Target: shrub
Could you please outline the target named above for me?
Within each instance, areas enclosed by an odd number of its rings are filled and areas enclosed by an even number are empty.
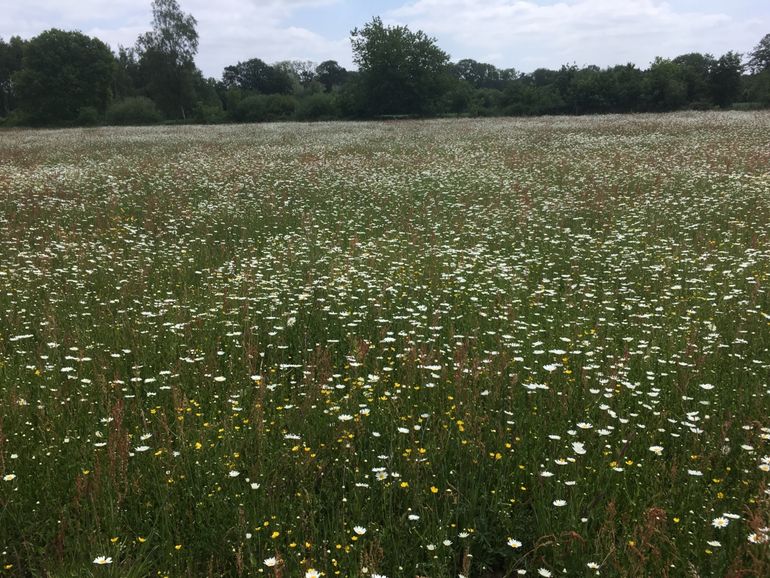
[[[699,100],[693,102],[689,105],[689,109],[697,111],[703,111],[716,110],[718,107],[709,101],[705,100]]]
[[[730,110],[739,111],[755,111],[762,110],[768,106],[760,102],[734,102],[729,108]]]
[[[86,127],[99,125],[101,120],[98,110],[92,106],[80,107],[76,121],[77,126],[81,126]]]
[[[20,127],[33,126],[34,124],[33,119],[25,112],[17,109],[12,111],[5,119],[4,126],[9,127]]]
[[[198,102],[193,110],[192,118],[196,123],[205,124],[215,124],[224,123],[227,119],[226,113],[221,106],[209,105],[199,102]]]
[[[268,120],[270,121],[279,120],[285,120],[291,117],[294,113],[298,104],[294,97],[288,95],[272,94],[274,95],[266,95]]]
[[[285,95],[273,94],[269,95],[255,95],[249,96],[241,100],[236,107],[233,114],[234,121],[242,122],[260,122],[282,120],[288,119],[293,114],[296,107],[296,102],[293,97]]]
[[[334,95],[326,93],[317,93],[309,96],[299,101],[296,110],[296,117],[300,120],[327,120],[337,116],[337,108]]]
[[[244,98],[238,102],[234,109],[232,114],[234,119],[238,122],[264,122],[266,119],[266,107],[264,95],[252,95]]]
[[[139,125],[154,124],[159,122],[163,119],[157,106],[153,101],[146,97],[128,97],[112,105],[107,112],[107,120],[108,124],[117,125]]]

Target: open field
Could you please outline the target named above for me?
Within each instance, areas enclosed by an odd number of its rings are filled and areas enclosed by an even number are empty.
[[[498,578],[504,576],[770,576],[770,114],[703,113],[654,116],[90,130],[0,132],[0,576],[186,576],[349,577]]]

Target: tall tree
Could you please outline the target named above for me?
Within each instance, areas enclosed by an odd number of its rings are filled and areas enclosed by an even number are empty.
[[[136,52],[134,48],[119,46],[116,57],[115,70],[113,78],[113,97],[118,100],[128,97],[132,97],[136,95],[136,83],[139,77],[139,67]]]
[[[450,57],[436,45],[436,41],[421,31],[413,32],[406,26],[384,26],[380,18],[376,17],[362,28],[351,31],[351,40],[355,63],[359,66],[362,92],[366,111],[371,115],[414,114],[425,114],[434,111],[448,84],[447,64]]]
[[[41,124],[74,121],[84,107],[92,107],[103,113],[109,101],[114,63],[114,58],[108,46],[98,39],[89,37],[79,32],[67,32],[52,28],[30,40],[24,50],[22,69],[13,76],[14,87],[19,99],[19,105],[31,122]]]
[[[709,80],[710,72],[716,62],[713,56],[709,54],[694,53],[691,53],[675,57],[672,62],[680,67],[680,71],[681,77],[686,86],[687,96],[688,103],[703,103],[709,101],[711,97]]]
[[[751,53],[749,54],[750,58],[747,65],[756,73],[770,70],[770,34],[766,34],[760,41]]]
[[[577,114],[604,112],[609,109],[611,102],[611,75],[592,64],[577,71],[572,79],[571,95],[572,99],[571,105]]]
[[[298,92],[309,87],[316,78],[314,63],[310,61],[294,60],[287,60],[274,63],[273,67],[278,70],[283,71],[290,79],[292,83],[294,92]]]
[[[743,70],[742,58],[741,54],[730,51],[718,59],[711,68],[710,77],[711,90],[713,102],[721,107],[728,106],[737,100],[741,86],[741,78]]]
[[[687,101],[687,86],[683,78],[681,67],[671,60],[658,57],[653,62],[645,75],[643,86],[643,99],[648,110],[657,111],[669,111],[676,110],[684,106]]]
[[[198,47],[197,21],[192,15],[183,13],[177,0],[153,0],[152,8],[153,16],[153,29],[139,37],[136,44],[136,51],[138,58],[140,80],[147,95],[155,101],[167,116],[185,118],[193,106],[195,97],[194,90],[196,70],[194,60]]]
[[[640,95],[642,91],[643,79],[643,72],[632,63],[624,65],[617,65],[611,68],[607,71],[610,76],[612,85],[612,90],[610,99],[611,103],[611,110],[614,112],[633,112],[639,110],[640,106]]]
[[[25,42],[19,36],[13,36],[7,43],[0,37],[0,116],[7,116],[14,106],[14,92],[12,80],[13,74],[20,70],[22,66],[22,59]]]
[[[330,92],[336,87],[342,86],[348,78],[349,74],[345,68],[339,65],[337,61],[332,60],[328,60],[320,63],[316,68],[315,72],[317,80],[322,84],[326,92]]]
[[[476,88],[497,88],[500,84],[500,72],[493,64],[484,63],[471,59],[463,59],[451,66],[451,73],[457,78],[468,82]]]
[[[265,94],[288,94],[292,92],[292,82],[285,70],[269,65],[257,57],[243,62],[239,62],[235,65],[227,66],[223,73],[223,83],[228,88],[237,88],[248,91],[253,91]]]

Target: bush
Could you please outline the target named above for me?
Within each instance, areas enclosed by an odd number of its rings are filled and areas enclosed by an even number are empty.
[[[296,110],[296,117],[300,120],[327,120],[337,117],[337,108],[335,98],[332,94],[324,93],[317,93],[302,99],[298,104]]]
[[[453,87],[444,95],[442,106],[443,110],[449,113],[458,114],[468,111],[470,103],[473,97],[473,88],[467,82],[457,81]]]
[[[34,126],[33,119],[25,112],[18,109],[12,111],[11,111],[9,115],[5,118],[4,122],[4,126],[13,128],[18,127]]]
[[[268,119],[269,121],[289,119],[294,113],[297,106],[297,102],[295,98],[291,96],[275,94],[266,96]]]
[[[255,95],[249,96],[240,101],[234,110],[233,119],[239,122],[261,122],[283,120],[290,118],[296,107],[296,102],[293,97],[285,95],[273,94],[269,95]]]
[[[199,102],[198,102],[193,110],[193,114],[192,117],[195,122],[201,124],[217,124],[224,123],[227,119],[226,113],[221,106],[209,105]]]
[[[142,125],[159,123],[162,119],[161,114],[156,104],[148,98],[144,97],[128,97],[112,105],[107,112],[107,123],[113,125]]]
[[[739,111],[757,111],[765,109],[768,105],[764,104],[760,102],[734,102],[729,108],[730,110]]]
[[[366,100],[364,91],[359,80],[355,77],[343,85],[336,94],[336,102],[339,110],[343,118],[362,118],[366,116]]]
[[[86,106],[79,109],[78,116],[76,120],[76,126],[87,127],[96,126],[100,124],[101,119],[98,110],[92,106]]]
[[[501,90],[484,88],[474,90],[472,95],[469,107],[469,111],[472,116],[493,116],[499,113],[504,96]]]
[[[266,119],[266,105],[264,96],[260,95],[252,95],[244,98],[237,103],[234,108],[232,114],[234,120],[238,122],[264,122]]]
[[[690,110],[699,111],[704,111],[717,110],[718,107],[709,101],[705,100],[698,100],[690,103],[689,108]]]
[[[748,102],[759,103],[760,106],[766,107],[770,106],[770,70],[766,70],[758,74],[752,76],[745,79],[746,89],[746,94],[742,100]]]

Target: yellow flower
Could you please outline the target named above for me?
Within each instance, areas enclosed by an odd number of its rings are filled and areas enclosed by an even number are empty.
[[[437,487],[433,486],[432,485],[430,489],[431,493],[436,494],[440,491],[439,490]]]

